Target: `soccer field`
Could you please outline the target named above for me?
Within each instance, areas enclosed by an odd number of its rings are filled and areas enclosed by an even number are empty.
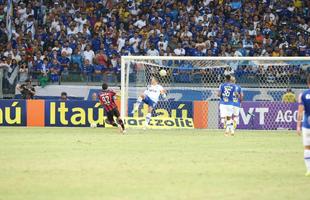
[[[281,199],[308,200],[310,196],[310,178],[304,177],[303,149],[300,138],[291,132],[264,132],[242,131],[234,137],[225,137],[220,131],[186,130],[153,130],[145,132],[141,130],[128,130],[128,135],[121,135],[114,129],[68,128],[0,128],[0,200],[72,200],[82,199],[87,200],[163,200],[170,199],[198,200],[215,199],[228,200],[252,199],[277,200]]]

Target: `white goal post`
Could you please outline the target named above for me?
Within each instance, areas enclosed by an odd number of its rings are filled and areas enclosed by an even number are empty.
[[[283,95],[288,88],[293,88],[296,95],[306,87],[305,78],[310,68],[310,57],[195,57],[173,56],[121,56],[121,117],[124,119],[128,117],[132,117],[130,113],[131,105],[137,96],[145,90],[152,76],[156,76],[163,87],[168,90],[168,101],[161,101],[159,108],[162,112],[176,110],[174,101],[179,101],[186,104],[188,102],[208,102],[207,108],[200,108],[207,113],[200,115],[196,115],[194,107],[190,107],[191,111],[187,111],[188,116],[192,117],[196,116],[204,117],[207,125],[199,127],[216,129],[220,127],[218,120],[218,99],[216,95],[219,86],[223,81],[224,74],[231,74],[235,76],[239,85],[243,88],[245,95],[244,109],[240,113],[240,127],[248,129],[292,129],[294,118],[294,105],[281,103]],[[161,77],[158,72],[164,68],[167,72],[167,76]],[[174,117],[181,117],[175,115],[180,111],[174,111]],[[291,112],[290,116],[287,116],[287,112]],[[156,115],[159,117],[162,115],[157,113]],[[286,124],[289,120],[290,126]]]

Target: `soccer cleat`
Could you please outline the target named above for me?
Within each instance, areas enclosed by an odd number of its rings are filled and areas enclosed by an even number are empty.
[[[231,136],[235,136],[235,132],[234,129],[231,129],[230,132]]]
[[[307,171],[305,175],[306,177],[310,177],[310,171]]]
[[[123,133],[124,130],[122,129],[121,125],[118,125],[119,132],[122,133]]]

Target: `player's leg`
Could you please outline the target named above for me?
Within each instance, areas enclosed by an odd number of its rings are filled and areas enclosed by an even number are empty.
[[[148,113],[146,114],[145,123],[144,129],[146,129],[146,128],[150,123],[151,118],[152,116],[152,112],[155,107],[156,107],[156,103],[155,102],[154,103],[152,99],[147,96],[144,96],[143,103],[147,104],[148,106]]]
[[[145,97],[143,94],[139,96],[136,102],[135,104],[134,102],[132,113],[133,114],[138,111],[141,106],[142,106],[143,102],[143,101],[145,98]]]
[[[150,121],[152,116],[153,106],[152,105],[148,105],[148,114],[147,112],[145,120],[146,124],[145,122],[145,129],[150,123]]]
[[[237,127],[237,124],[239,120],[240,107],[236,106],[234,106],[233,121],[234,125],[234,129],[238,128]]]
[[[310,129],[304,128],[302,130],[303,139],[304,149],[304,158],[306,169],[307,169],[306,176],[310,176]]]
[[[118,110],[119,109],[115,109],[114,111],[114,115],[117,119],[117,121],[121,129],[121,132],[124,133],[125,133],[125,127],[123,121],[120,116],[120,114]]]
[[[228,134],[234,135],[234,128],[233,113],[233,106],[229,105],[225,105],[226,122],[226,130],[225,134],[227,135]]]
[[[118,127],[118,126],[115,121],[114,118],[114,114],[113,109],[111,112],[110,110],[107,114],[108,124],[112,125],[114,127]]]
[[[223,128],[226,129],[226,114],[224,108],[225,110],[225,106],[222,104],[220,104],[219,109],[220,109],[220,113],[221,123],[223,124]]]
[[[234,135],[233,121],[232,116],[227,116],[226,119],[226,124],[225,135],[229,135],[230,134]]]

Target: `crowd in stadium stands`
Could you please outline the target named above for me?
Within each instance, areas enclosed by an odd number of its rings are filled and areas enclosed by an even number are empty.
[[[2,57],[2,62],[10,66],[6,77],[13,79],[16,74],[19,81],[24,82],[30,75],[34,79],[38,79],[42,87],[49,82],[57,82],[61,79],[72,81],[100,81],[104,79],[108,81],[119,81],[120,67],[120,56],[127,55],[174,56],[310,56],[310,0],[181,0],[177,1],[171,0],[69,0],[62,1],[53,0],[14,0],[12,24],[13,29],[11,42],[7,41],[6,17],[7,1],[0,0],[0,53]],[[265,69],[248,66],[240,66],[233,71],[239,76],[246,74],[253,77],[258,73],[268,80],[273,81],[283,76],[297,77],[303,74],[303,69],[292,69],[288,71],[278,71],[271,68]],[[205,73],[198,70],[192,72],[198,79]]]

